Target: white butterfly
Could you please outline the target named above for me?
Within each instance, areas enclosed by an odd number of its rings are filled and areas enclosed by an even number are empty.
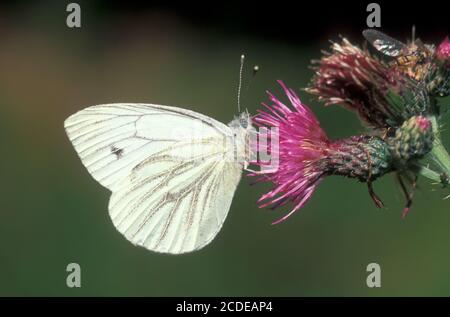
[[[109,206],[109,214],[116,228],[132,243],[157,252],[178,254],[200,249],[209,243],[219,232],[229,211],[233,196],[241,177],[243,169],[247,168],[249,155],[248,142],[251,129],[251,119],[248,113],[243,113],[227,125],[201,114],[181,108],[149,104],[128,104],[119,103],[92,106],[78,112],[66,119],[65,128],[68,135],[83,163],[94,178],[101,184],[112,191]]]

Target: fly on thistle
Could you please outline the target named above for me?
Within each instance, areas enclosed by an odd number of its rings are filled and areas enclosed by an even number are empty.
[[[417,81],[425,81],[431,95],[435,95],[440,97],[444,97],[450,94],[449,69],[450,43],[447,37],[436,49],[435,45],[425,44],[419,39],[415,37],[415,28],[413,27],[412,41],[406,44],[374,29],[368,29],[363,31],[363,35],[370,44],[377,50],[386,56],[394,58],[394,61],[390,63],[400,72]]]
[[[413,34],[411,42],[406,44],[387,35],[379,31],[372,29],[363,30],[363,35],[369,43],[371,43],[373,47],[385,55],[394,58],[395,64],[399,71],[406,74],[412,78],[419,81],[422,80],[427,73],[431,62],[434,50],[434,46],[425,44],[419,39],[415,39],[415,31],[413,26]]]

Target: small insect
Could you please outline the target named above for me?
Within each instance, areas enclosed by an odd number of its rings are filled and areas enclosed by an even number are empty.
[[[377,50],[386,56],[394,58],[394,63],[396,64],[399,71],[418,81],[422,80],[427,74],[434,51],[434,47],[423,43],[420,39],[415,39],[415,32],[413,27],[413,34],[411,42],[407,44],[405,44],[379,31],[372,29],[363,30],[363,35],[370,44]]]

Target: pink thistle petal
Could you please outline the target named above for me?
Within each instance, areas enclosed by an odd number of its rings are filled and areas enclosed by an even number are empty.
[[[417,116],[415,119],[417,124],[421,130],[423,132],[429,130],[431,126],[431,122],[428,118],[421,116]]]
[[[271,182],[275,185],[272,190],[261,196],[258,202],[260,208],[271,206],[276,208],[291,202],[295,204],[293,209],[286,215],[274,223],[280,223],[305,205],[312,195],[324,175],[324,171],[319,164],[329,150],[330,141],[320,126],[319,122],[311,110],[303,104],[293,90],[289,89],[282,81],[278,81],[290,101],[292,109],[287,106],[275,97],[272,93],[267,92],[272,105],[262,104],[267,110],[259,110],[253,120],[257,126],[269,128],[277,127],[279,132],[279,147],[278,152],[279,164],[276,170],[263,170],[250,174],[250,176],[259,176],[258,182]],[[267,150],[272,150],[268,139]],[[257,165],[264,167],[264,162],[258,162]],[[267,136],[270,140],[270,134],[260,134],[260,136]],[[265,147],[258,150],[266,150]]]
[[[450,42],[448,37],[447,36],[441,44],[440,44],[436,50],[436,55],[438,59],[443,60],[448,60],[450,57]]]

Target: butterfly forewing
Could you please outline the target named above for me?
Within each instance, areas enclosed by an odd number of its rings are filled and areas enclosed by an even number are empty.
[[[213,119],[191,111],[174,107],[145,104],[109,104],[89,107],[69,117],[65,122],[65,127],[68,135],[82,161],[94,178],[104,186],[111,190],[117,186],[117,182],[129,175],[132,168],[147,158],[161,150],[165,149],[185,138],[189,143],[189,138],[200,137],[206,138],[210,137],[223,138],[223,136],[231,133],[227,126]]]

